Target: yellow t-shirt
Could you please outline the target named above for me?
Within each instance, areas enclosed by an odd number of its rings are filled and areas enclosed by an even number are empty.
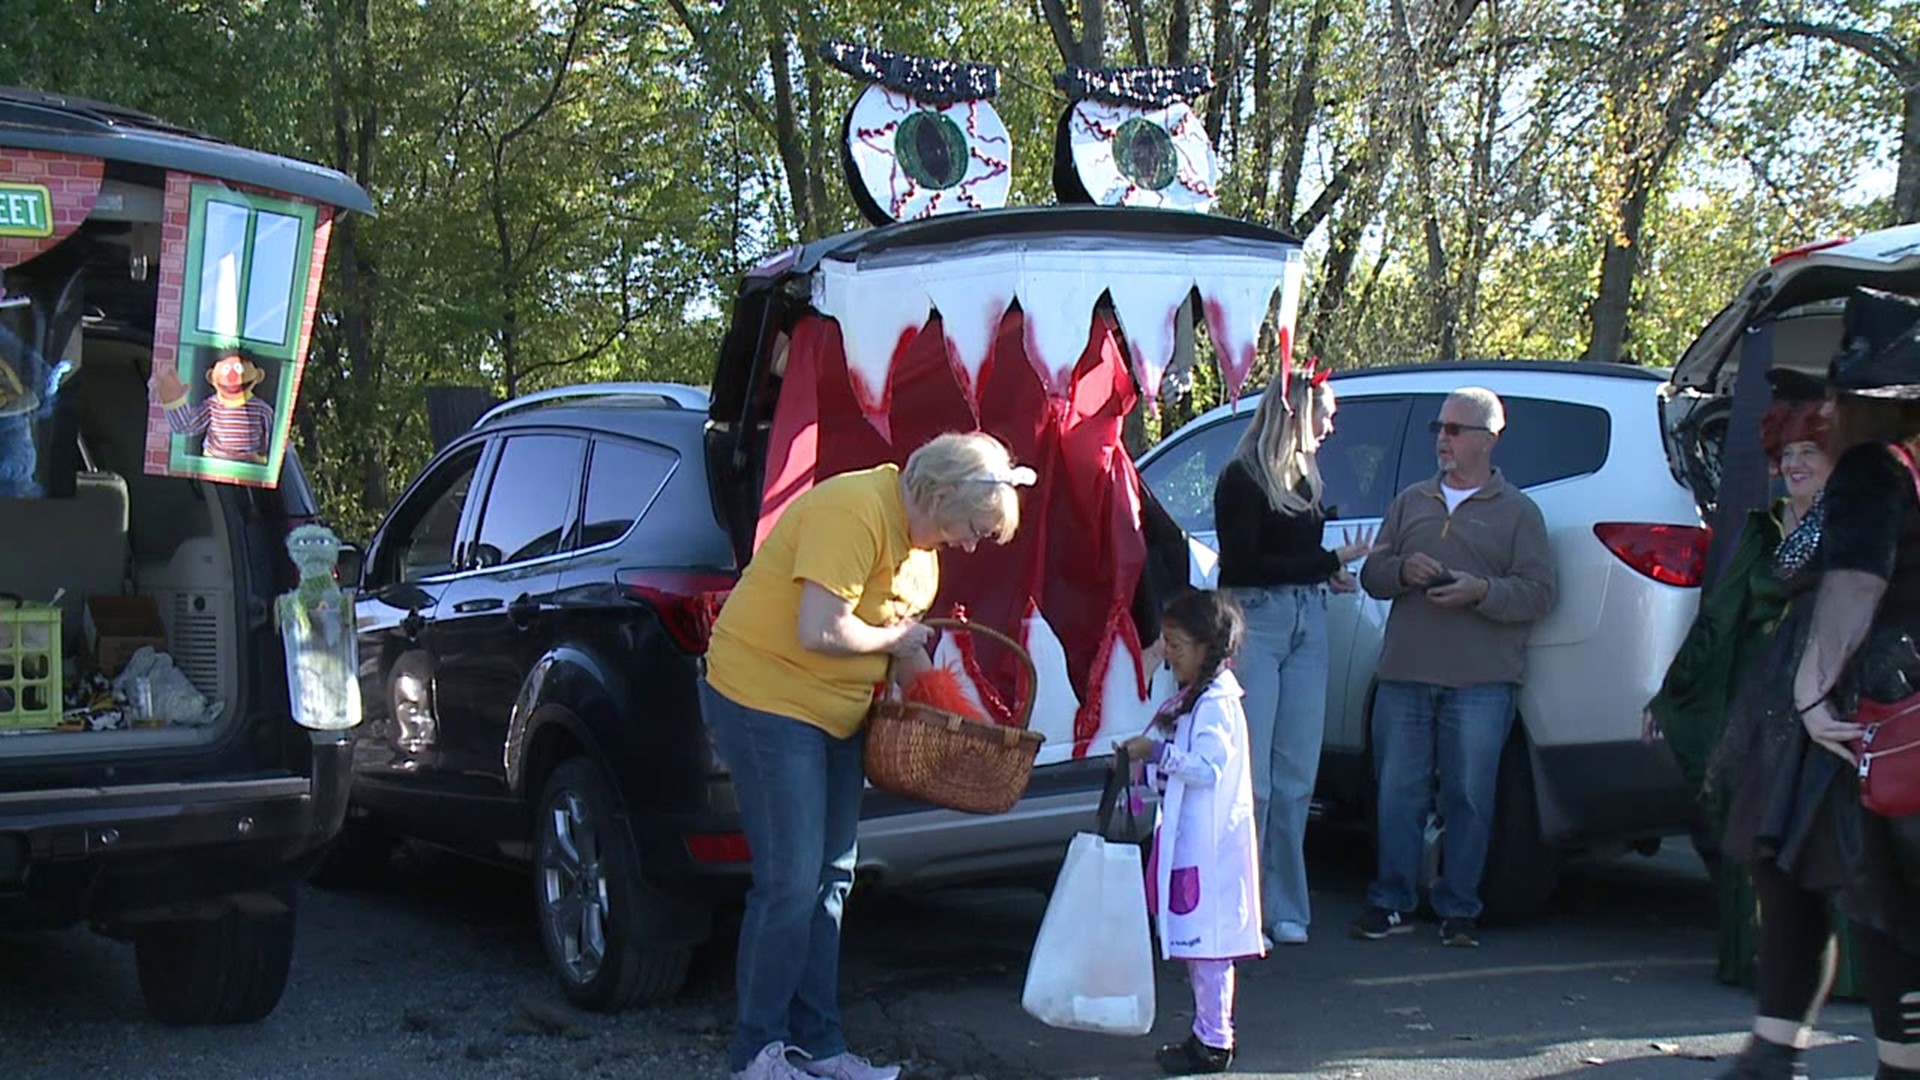
[[[936,552],[911,548],[898,467],[885,465],[832,477],[790,503],[732,591],[714,625],[708,653],[708,679],[715,689],[741,705],[810,723],[841,739],[853,735],[863,725],[875,684],[886,678],[888,655],[833,656],[804,648],[799,641],[798,617],[804,581],[810,581],[853,603],[854,614],[875,627],[920,615],[930,608],[938,590],[939,566]]]

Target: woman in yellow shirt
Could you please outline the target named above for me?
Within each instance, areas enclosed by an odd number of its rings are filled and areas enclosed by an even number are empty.
[[[836,990],[841,916],[856,866],[856,837],[864,778],[862,728],[875,686],[890,678],[903,684],[929,665],[930,630],[918,621],[933,603],[939,584],[938,549],[1009,541],[1020,523],[1018,488],[1034,483],[1033,470],[1014,466],[1005,445],[983,433],[941,435],[916,450],[902,467],[887,465],[826,479],[788,506],[726,600],[713,629],[702,696],[706,724],[732,775],[751,856],[753,879],[738,943],[737,1020],[730,1065],[735,1080],[830,1077],[836,1080],[895,1080],[899,1068],[875,1066],[847,1050],[840,1024]]]

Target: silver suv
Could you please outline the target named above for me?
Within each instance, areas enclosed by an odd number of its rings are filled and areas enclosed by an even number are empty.
[[[1368,369],[1334,377],[1339,404],[1335,432],[1321,449],[1330,547],[1346,528],[1377,525],[1396,492],[1436,472],[1434,441],[1427,428],[1448,392],[1460,386],[1483,385],[1503,397],[1509,418],[1494,463],[1542,507],[1555,556],[1560,592],[1556,608],[1531,634],[1515,732],[1501,762],[1495,834],[1482,893],[1490,913],[1523,914],[1538,909],[1552,892],[1562,854],[1588,848],[1651,844],[1689,824],[1691,797],[1665,749],[1641,744],[1640,720],[1696,610],[1708,539],[1689,492],[1672,476],[1663,453],[1660,406],[1662,374],[1619,365],[1541,362],[1485,362]],[[1329,612],[1331,667],[1326,731],[1317,795],[1323,812],[1371,821],[1373,784],[1367,725],[1388,604],[1358,594],[1334,597]],[[1181,428],[1142,459],[1141,473],[1162,503],[1195,538],[1194,579],[1211,582],[1212,489],[1252,413],[1251,403],[1216,408]]]

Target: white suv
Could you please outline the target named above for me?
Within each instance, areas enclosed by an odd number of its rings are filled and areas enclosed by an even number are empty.
[[[1531,633],[1517,727],[1501,763],[1496,825],[1482,895],[1491,913],[1518,915],[1539,909],[1554,887],[1560,854],[1586,848],[1647,844],[1688,827],[1693,799],[1665,748],[1640,742],[1642,706],[1655,692],[1695,613],[1708,540],[1692,497],[1668,468],[1658,402],[1664,373],[1606,363],[1486,362],[1366,369],[1334,378],[1339,404],[1335,431],[1320,451],[1331,547],[1348,527],[1378,525],[1395,493],[1438,470],[1429,426],[1451,389],[1484,385],[1503,397],[1509,423],[1493,458],[1509,481],[1526,490],[1545,514],[1558,574],[1559,602]],[[1371,821],[1372,791],[1368,718],[1388,604],[1358,594],[1334,597],[1329,610],[1330,680],[1326,732],[1317,795],[1322,811]],[[1156,496],[1199,544],[1213,547],[1212,491],[1253,411],[1250,400],[1204,413],[1142,457],[1139,469]],[[1211,584],[1210,558],[1195,559],[1196,583]]]

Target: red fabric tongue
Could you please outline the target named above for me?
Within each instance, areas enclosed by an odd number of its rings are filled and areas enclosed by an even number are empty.
[[[1053,629],[1065,653],[1067,676],[1081,705],[1073,721],[1074,757],[1085,755],[1099,729],[1107,669],[1118,651],[1137,666],[1138,640],[1121,626],[1127,622],[1146,551],[1139,527],[1139,480],[1121,444],[1121,426],[1136,397],[1123,350],[1107,317],[1097,315],[1065,398],[1051,397],[1026,354],[1024,316],[1012,310],[1002,320],[978,390],[979,414],[958,378],[937,318],[896,356],[887,406],[891,442],[882,438],[854,392],[837,323],[818,316],[803,317],[793,329],[784,385],[770,434],[760,538],[790,501],[821,478],[886,462],[898,463],[929,438],[950,431],[984,430],[1007,442],[1016,462],[1036,469],[1039,482],[1022,491],[1022,525],[1008,545],[983,544],[971,554],[952,549],[942,551],[942,591],[933,611],[943,613],[962,605],[973,619],[1026,642],[1025,618],[1036,609]],[[982,651],[983,698],[1015,704],[1028,694],[1017,659],[1002,648]],[[1111,648],[1116,633],[1125,644]]]

